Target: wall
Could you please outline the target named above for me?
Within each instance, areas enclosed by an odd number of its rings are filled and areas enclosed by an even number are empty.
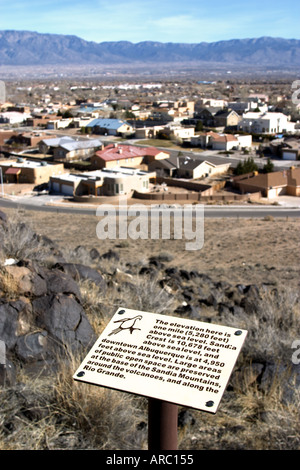
[[[200,193],[149,193],[145,194],[134,191],[132,198],[157,201],[162,201],[170,203],[198,202],[202,203],[217,202],[246,201],[253,201],[258,200],[262,197],[261,192],[258,192],[250,194],[232,194],[224,195],[212,194],[210,195],[204,192]]]

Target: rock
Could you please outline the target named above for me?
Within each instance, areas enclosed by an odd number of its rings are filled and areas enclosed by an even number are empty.
[[[0,210],[0,223],[7,222],[7,216],[4,212]]]
[[[99,251],[95,248],[92,248],[89,253],[90,258],[94,261],[95,260],[99,260],[101,256],[100,255]]]
[[[151,257],[149,260],[149,264],[150,266],[154,266],[156,269],[160,270],[164,268],[164,264],[157,258],[155,257]]]
[[[4,301],[0,305],[0,336],[1,340],[5,342],[7,348],[10,349],[14,348],[17,340],[18,318],[18,307],[17,302],[8,302],[8,303]]]
[[[15,369],[13,365],[9,359],[8,359],[6,351],[6,345],[4,341],[0,340],[0,386],[10,386],[14,384],[15,382]]]
[[[145,266],[141,268],[139,272],[139,275],[147,275],[152,278],[156,277],[157,275],[157,270],[153,267],[147,266]]]
[[[168,276],[179,275],[179,272],[177,268],[175,267],[170,267],[165,269],[165,274]]]
[[[174,313],[180,314],[186,316],[191,319],[195,319],[200,320],[200,313],[198,309],[194,306],[190,304],[186,303],[183,304],[175,309]]]
[[[242,390],[243,391],[247,391],[248,387],[254,383],[254,382],[258,382],[264,368],[264,364],[258,363],[252,363],[252,364],[242,367],[239,369],[234,371],[230,380],[231,383],[234,389]]]
[[[70,275],[63,272],[58,269],[54,269],[44,274],[46,275],[47,291],[48,293],[57,294],[57,293],[72,294],[76,296],[80,300],[81,296],[80,290],[78,285],[75,281]]]
[[[114,274],[114,280],[118,283],[123,283],[125,282],[132,283],[133,279],[133,276],[130,274],[122,271],[117,268]]]
[[[259,287],[256,285],[249,285],[251,286],[247,286],[244,292],[244,297],[241,301],[241,305],[245,310],[246,313],[251,313],[255,312],[259,301],[260,301],[260,296]]]
[[[16,354],[19,359],[23,362],[33,362],[41,360],[46,359],[49,354],[47,332],[45,331],[39,331],[19,337],[16,344]]]
[[[82,281],[88,280],[93,282],[104,289],[106,288],[106,283],[104,279],[100,273],[96,270],[85,265],[80,264],[68,263],[60,263],[55,265],[55,268],[64,272],[70,275],[74,281],[84,280]]]
[[[287,404],[293,401],[294,396],[298,394],[299,396],[300,382],[300,369],[298,365],[292,363],[287,365],[285,364],[267,364],[262,374],[260,385],[260,389],[267,393],[277,382],[283,390],[282,392],[282,399],[283,403]]]
[[[118,261],[120,260],[119,254],[116,252],[112,250],[109,250],[109,251],[103,254],[102,254],[100,259],[104,259]]]
[[[179,428],[183,428],[187,426],[193,425],[195,424],[195,420],[192,414],[189,410],[183,410],[179,412],[178,417],[178,426]]]
[[[47,291],[47,284],[45,280],[37,273],[33,270],[28,267],[23,266],[18,263],[10,266],[6,266],[5,270],[12,279],[14,283],[16,283],[19,294],[28,295],[32,295],[39,296],[45,294]]]
[[[72,350],[76,350],[81,347],[87,347],[92,345],[96,338],[93,330],[80,303],[71,295],[65,295],[61,293],[54,295],[47,295],[34,300],[32,304],[37,326],[47,331],[52,338],[62,344],[68,344]]]
[[[179,273],[180,277],[184,280],[190,280],[191,278],[190,274],[187,270],[181,269],[180,268]]]
[[[5,259],[3,266],[4,264],[4,266],[8,266],[12,265],[17,264],[18,261],[16,259],[12,258],[9,258]]]

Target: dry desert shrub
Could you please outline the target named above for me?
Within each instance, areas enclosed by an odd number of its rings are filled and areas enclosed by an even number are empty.
[[[59,370],[54,373],[52,377],[23,377],[23,382],[13,387],[8,388],[0,387],[0,450],[77,450],[84,449],[95,450],[142,449],[145,445],[145,435],[138,430],[139,425],[144,419],[142,408],[139,404],[139,398],[120,392],[73,381],[73,374],[83,358],[69,353],[65,361],[61,361]]]
[[[44,260],[51,255],[50,248],[31,228],[29,224],[23,222],[20,213],[16,213],[12,216],[4,223],[0,224],[0,260],[3,260],[7,258],[11,258],[17,261],[28,259],[40,261]]]
[[[294,339],[299,338],[300,324],[300,301],[299,294],[295,289],[287,288],[273,291],[267,290],[259,297],[253,299],[253,305],[249,304],[249,312],[240,310],[238,316],[232,313],[228,313],[221,318],[221,323],[226,324],[233,324],[238,328],[242,328],[248,330],[247,339],[242,351],[244,357],[248,356],[253,361],[270,361],[271,363],[282,362],[289,362],[291,357],[291,345]]]

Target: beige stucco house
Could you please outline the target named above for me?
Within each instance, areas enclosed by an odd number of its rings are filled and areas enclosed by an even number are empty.
[[[64,168],[63,164],[57,163],[52,163],[26,160],[21,158],[13,160],[4,160],[0,161],[0,168],[2,169],[3,181],[7,183],[12,183],[19,184],[23,183],[39,185],[39,184],[48,183],[50,177],[56,175],[58,176],[64,174]]]

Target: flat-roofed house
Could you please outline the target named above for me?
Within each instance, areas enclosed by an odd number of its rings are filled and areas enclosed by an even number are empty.
[[[20,183],[34,184],[39,185],[44,183],[48,183],[50,176],[59,175],[63,174],[64,170],[63,164],[27,160],[19,158],[15,160],[7,160],[0,161],[0,166],[2,170],[3,178],[4,182],[9,183],[22,184]]]
[[[155,177],[154,173],[145,172],[137,169],[123,168],[116,168],[108,169],[104,168],[103,170],[98,170],[81,174],[66,174],[55,177],[51,177],[49,183],[50,191],[71,196],[84,196],[88,195],[95,196],[120,196],[118,195],[128,196],[132,195],[133,191],[144,192],[149,192],[149,179]]]
[[[238,129],[244,132],[250,133],[265,134],[274,134],[284,132],[289,132],[293,133],[295,130],[295,123],[289,121],[289,117],[282,113],[276,112],[250,112],[243,114],[242,119],[238,124]]]

